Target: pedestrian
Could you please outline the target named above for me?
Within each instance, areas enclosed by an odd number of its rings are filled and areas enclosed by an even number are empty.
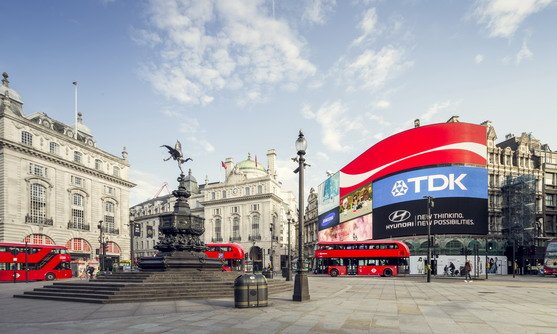
[[[449,271],[448,265],[445,265],[444,268],[444,274],[442,275],[447,276],[449,275],[448,271]]]
[[[472,282],[471,273],[470,275],[471,269],[471,265],[470,260],[467,260],[464,267],[465,275],[465,282],[468,282],[468,278],[470,282]]]
[[[93,277],[95,269],[92,265],[89,264],[87,267],[87,274],[88,274],[90,279],[93,279]]]
[[[88,274],[87,270],[88,266],[87,265],[82,268],[84,269],[80,271],[80,275],[79,276],[80,280],[86,279],[88,278]]]

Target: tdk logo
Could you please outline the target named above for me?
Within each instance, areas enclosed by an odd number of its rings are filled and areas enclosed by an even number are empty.
[[[420,193],[424,187],[428,192],[431,192],[447,190],[454,190],[458,187],[462,190],[468,190],[463,181],[468,174],[459,174],[461,175],[450,174],[446,175],[440,174],[435,175],[423,176],[408,178],[405,183],[403,180],[396,181],[391,191],[392,195],[396,197],[405,195],[408,191],[413,189],[414,193]]]
[[[398,181],[396,181],[391,191],[392,195],[395,197],[405,195],[408,190],[408,187],[404,181],[400,180]]]
[[[409,211],[403,210],[398,210],[391,213],[388,218],[391,222],[397,223],[405,221],[410,218],[411,214]]]

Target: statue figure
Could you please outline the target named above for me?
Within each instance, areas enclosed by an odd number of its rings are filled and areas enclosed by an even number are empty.
[[[181,143],[177,140],[177,141],[174,148],[171,147],[167,145],[163,145],[160,147],[166,147],[170,153],[170,157],[162,160],[167,161],[171,159],[178,161],[177,162],[182,175],[183,171],[181,165],[186,162],[189,161],[194,161],[190,158],[184,158],[182,151]]]

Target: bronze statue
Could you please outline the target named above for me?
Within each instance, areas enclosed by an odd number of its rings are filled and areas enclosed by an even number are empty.
[[[184,158],[182,151],[181,143],[177,140],[177,141],[174,148],[171,147],[167,145],[163,145],[160,147],[166,147],[170,153],[170,157],[162,160],[167,161],[171,159],[178,161],[177,162],[182,175],[183,171],[181,167],[182,164],[188,161],[194,161],[190,158]]]

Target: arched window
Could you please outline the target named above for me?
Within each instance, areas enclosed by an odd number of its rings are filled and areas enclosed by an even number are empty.
[[[252,235],[255,236],[260,236],[260,216],[257,214],[256,214],[252,216]]]
[[[42,185],[37,183],[32,183],[30,191],[30,211],[31,223],[36,224],[43,224],[46,219],[46,187]]]
[[[221,224],[221,220],[220,218],[216,218],[215,220],[214,231],[214,237],[216,240],[217,241],[222,241]]]
[[[84,196],[78,193],[74,193],[72,196],[72,223],[73,223],[72,227],[78,229],[84,229]]]
[[[106,225],[108,234],[109,233],[113,233],[118,234],[116,231],[115,220],[115,204],[109,201],[106,201],[104,207],[104,221]]]
[[[55,243],[52,238],[49,237],[43,234],[30,234],[25,237],[23,241],[24,242],[32,244],[43,245],[55,245]]]
[[[463,247],[463,243],[457,240],[452,240],[448,242],[447,243],[445,247],[447,256],[448,255],[459,255]]]
[[[232,235],[233,239],[235,240],[239,240],[240,236],[240,218],[236,216],[236,217],[233,218]]]
[[[22,144],[23,144],[27,145],[32,146],[33,135],[30,133],[26,131],[22,131],[21,136],[21,140]]]

